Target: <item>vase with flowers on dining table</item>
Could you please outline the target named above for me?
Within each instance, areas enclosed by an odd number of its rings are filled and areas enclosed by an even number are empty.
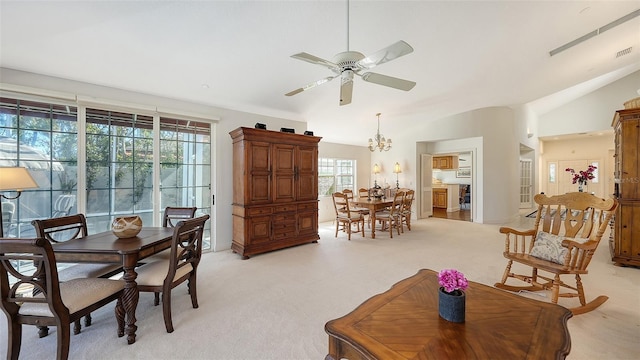
[[[466,295],[464,291],[468,286],[468,281],[461,272],[454,269],[444,269],[439,272],[438,276],[438,280],[440,287],[438,292],[439,300],[439,316],[448,321],[459,323],[465,322]]]

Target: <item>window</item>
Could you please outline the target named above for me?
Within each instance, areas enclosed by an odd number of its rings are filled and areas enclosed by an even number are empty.
[[[593,172],[594,178],[591,180],[593,184],[599,183],[599,167],[600,169],[599,162],[597,161],[592,161],[591,164],[592,165],[596,168],[595,169]]]
[[[549,163],[549,180],[547,180],[551,183],[556,183],[556,170],[557,164],[555,163]]]
[[[19,166],[27,168],[39,187],[37,189],[27,190],[18,199],[9,201],[13,210],[4,229],[6,237],[34,237],[35,233],[30,222],[36,218],[47,218],[55,214],[65,215],[76,211],[77,157],[77,108],[72,106],[6,98],[0,98],[0,166]]]
[[[26,191],[11,204],[14,209],[4,235],[12,237],[28,237],[36,235],[30,223],[32,219],[62,216],[80,211],[85,213],[90,234],[109,230],[114,216],[134,214],[141,216],[145,225],[159,224],[165,206],[198,206],[197,215],[211,214],[211,123],[104,109],[86,108],[86,117],[78,117],[78,106],[62,105],[0,97],[0,166],[23,166],[29,169],[39,188]],[[84,124],[84,140],[86,156],[79,163],[78,135],[79,123]],[[210,248],[210,231],[205,231],[203,247]],[[78,204],[78,190],[86,194],[86,204]],[[82,188],[78,188],[79,175],[83,177]],[[154,213],[154,203],[160,204],[158,213]],[[159,136],[153,129],[160,129]]]
[[[332,193],[346,189],[354,190],[355,179],[354,178],[356,161],[347,159],[319,158],[318,163],[318,178],[319,183],[318,188],[319,196],[331,196]]]
[[[152,179],[153,163],[153,118],[149,116],[95,109],[86,109],[86,176],[87,204],[86,208],[87,224],[96,232],[108,230],[114,217],[134,213],[142,218],[143,224],[153,224],[152,197],[153,183]]]

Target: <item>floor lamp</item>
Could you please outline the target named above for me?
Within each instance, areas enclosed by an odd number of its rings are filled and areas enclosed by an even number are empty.
[[[23,167],[0,167],[0,192],[5,191],[14,191],[18,194],[14,197],[10,197],[0,194],[0,210],[1,207],[2,198],[9,200],[14,200],[20,197],[22,190],[35,188],[39,187],[34,180],[27,169]],[[0,237],[4,237],[4,228],[3,212],[0,211]]]

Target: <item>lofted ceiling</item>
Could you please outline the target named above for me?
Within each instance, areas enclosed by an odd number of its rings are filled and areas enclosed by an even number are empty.
[[[148,1],[2,1],[0,5],[0,67],[31,72],[230,109],[307,122],[308,128],[330,141],[364,146],[376,125],[376,113],[381,112],[381,131],[395,123],[423,121],[488,106],[513,106],[533,102],[533,111],[544,112],[564,102],[640,69],[640,15],[554,56],[549,55],[550,51],[639,9],[640,1],[350,1]],[[283,94],[332,74],[327,68],[290,58],[303,51],[328,60],[338,53],[349,50],[370,54],[402,39],[414,47],[414,52],[374,68],[375,72],[418,82],[411,91],[406,92],[355,79],[352,104],[339,107],[340,79],[335,80],[291,97]],[[573,92],[572,88],[586,83],[595,85]],[[629,54],[617,57],[617,52],[631,47]],[[362,138],[349,135],[363,132],[363,128],[370,129]]]

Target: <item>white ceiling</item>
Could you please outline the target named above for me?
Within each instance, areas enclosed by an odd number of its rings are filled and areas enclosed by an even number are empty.
[[[549,57],[550,51],[640,8],[640,1],[352,1],[348,18],[346,1],[122,1],[117,2],[19,1],[0,0],[0,66],[10,68],[231,109],[308,122],[308,128],[330,141],[365,145],[365,138],[355,138],[349,134],[375,131],[376,113],[381,112],[381,129],[392,120],[423,121],[487,106],[512,106],[535,101],[534,110],[544,112],[566,101],[640,69],[640,16],[555,56]],[[413,90],[406,92],[366,82],[356,76],[352,104],[339,107],[339,79],[291,97],[283,96],[287,92],[332,74],[328,69],[290,58],[295,53],[306,52],[328,60],[347,49],[369,54],[402,39],[415,48],[413,53],[375,68],[375,72],[418,82]],[[616,58],[616,52],[633,47],[631,54]]]

